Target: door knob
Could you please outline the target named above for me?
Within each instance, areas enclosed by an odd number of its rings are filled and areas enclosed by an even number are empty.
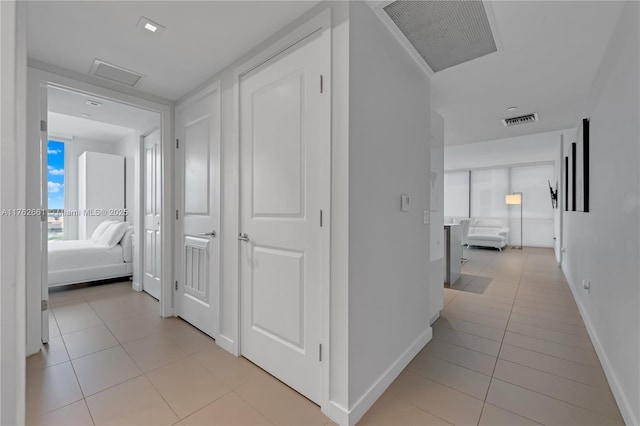
[[[250,242],[249,237],[246,233],[239,233],[238,236],[238,240],[248,242],[249,240]]]
[[[211,232],[205,233],[201,233],[197,235],[199,236],[203,236],[216,237],[216,233],[213,229]]]

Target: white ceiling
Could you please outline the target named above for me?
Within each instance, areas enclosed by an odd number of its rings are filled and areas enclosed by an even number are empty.
[[[116,143],[134,131],[133,129],[116,125],[94,121],[83,118],[52,112],[48,112],[48,134],[50,139],[63,138],[68,139],[75,138],[79,138],[112,143]]]
[[[116,142],[136,130],[144,133],[158,127],[160,123],[160,117],[158,113],[105,99],[59,88],[49,88],[47,92],[48,114],[48,134],[60,137],[76,137],[109,142]],[[96,101],[102,105],[98,107],[87,105],[87,100]],[[90,114],[92,117],[83,117],[82,114]]]
[[[622,3],[613,1],[494,1],[490,2],[499,34],[495,35],[501,44],[497,52],[436,73],[432,78],[432,98],[434,108],[445,117],[445,144],[457,145],[538,133],[574,127],[579,119],[579,115],[621,11]],[[502,118],[522,115],[534,112],[539,113],[540,122],[507,128],[500,123]],[[510,105],[519,107],[514,113],[505,111]]]
[[[27,5],[28,23],[28,56],[33,59],[86,75],[97,58],[145,75],[137,90],[172,100],[178,99],[315,5],[318,1],[117,1],[28,1]],[[154,34],[135,26],[142,15],[164,26],[164,31]]]
[[[144,128],[154,124],[159,125],[159,113],[113,101],[68,90],[56,88],[49,88],[47,98],[49,111],[79,117],[84,113],[91,115],[91,120],[136,129],[146,130]],[[103,105],[96,107],[86,104],[87,100],[97,101]]]
[[[448,146],[526,135],[573,127],[577,122],[582,104],[588,93],[623,5],[615,1],[492,1],[489,7],[497,33],[498,52],[441,71],[432,76],[432,97],[434,108],[445,117],[445,141]],[[79,73],[88,73],[95,57],[146,75],[137,90],[172,100],[178,99],[317,3],[317,1],[268,1],[151,1],[129,2],[91,1],[86,2],[28,1],[28,54],[31,58]],[[540,122],[507,128],[500,123],[502,118],[532,113],[539,112]],[[167,27],[161,33],[152,34],[135,27],[141,15]],[[509,106],[518,106],[518,111],[506,112]]]

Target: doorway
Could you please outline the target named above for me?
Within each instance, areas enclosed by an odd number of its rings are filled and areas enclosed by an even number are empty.
[[[146,171],[143,153],[144,141],[147,136],[156,135],[157,156],[154,163],[154,178],[158,178],[153,197],[158,207],[156,216],[157,234],[161,234],[160,212],[162,208],[161,180],[162,176],[161,141],[160,135],[161,113],[90,93],[52,84],[44,84],[42,90],[43,115],[47,116],[46,125],[41,127],[42,201],[43,211],[48,212],[42,231],[42,343],[49,342],[49,320],[55,307],[49,303],[49,295],[53,293],[58,300],[69,298],[74,290],[99,286],[103,292],[112,284],[128,283],[128,287],[137,290],[143,289],[143,271],[149,270],[144,239],[143,201],[148,191],[142,173]],[[157,250],[153,252],[154,265],[161,265],[160,237]],[[155,276],[158,280],[153,296],[161,300],[160,275],[158,271]],[[61,333],[77,330],[77,324],[59,325]],[[95,319],[94,307],[87,303],[87,317]]]

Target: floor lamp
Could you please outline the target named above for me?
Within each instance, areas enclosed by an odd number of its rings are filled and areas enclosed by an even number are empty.
[[[520,212],[521,232],[520,247],[510,247],[513,249],[522,249],[523,237],[523,196],[522,192],[515,192],[506,196],[505,199],[507,205],[520,205]]]

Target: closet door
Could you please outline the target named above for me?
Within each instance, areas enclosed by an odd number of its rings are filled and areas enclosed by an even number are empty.
[[[156,130],[144,138],[143,173],[144,202],[143,257],[143,290],[155,298],[160,300],[161,286],[161,208],[162,202],[161,179],[161,160],[160,131]]]
[[[216,90],[193,102],[176,109],[176,135],[180,142],[176,157],[176,204],[180,212],[180,218],[177,224],[178,233],[177,242],[178,246],[176,276],[178,284],[176,295],[176,306],[178,315],[205,333],[216,338],[218,333],[220,258],[220,239],[218,234],[220,218],[220,91]]]

